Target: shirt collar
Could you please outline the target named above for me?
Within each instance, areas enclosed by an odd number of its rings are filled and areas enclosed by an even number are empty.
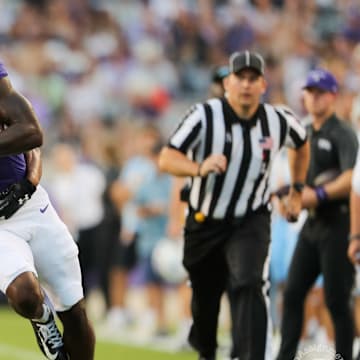
[[[323,124],[319,130],[316,130],[314,129],[312,123],[311,126],[311,132],[314,133],[321,131],[322,132],[326,132],[330,130],[333,126],[337,120],[335,113],[333,113]]]
[[[258,115],[260,110],[263,106],[264,105],[260,104],[259,105],[253,116],[249,119],[245,119],[238,116],[228,102],[226,98],[222,98],[223,107],[225,119],[225,121],[230,121],[232,125],[233,124],[239,124],[244,127],[248,127],[250,128],[255,126],[257,122],[259,116]]]

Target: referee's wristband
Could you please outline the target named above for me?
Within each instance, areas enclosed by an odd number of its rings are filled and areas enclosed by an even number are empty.
[[[348,238],[349,241],[356,240],[360,240],[360,233],[355,233],[357,234],[352,234],[352,235],[350,234]]]
[[[317,199],[319,204],[326,202],[328,199],[328,195],[325,190],[323,186],[318,186],[314,188],[314,190],[316,194]]]

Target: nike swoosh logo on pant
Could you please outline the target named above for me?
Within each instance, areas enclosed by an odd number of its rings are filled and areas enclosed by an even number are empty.
[[[40,208],[40,212],[43,213],[46,211],[49,205],[48,203],[44,208]]]

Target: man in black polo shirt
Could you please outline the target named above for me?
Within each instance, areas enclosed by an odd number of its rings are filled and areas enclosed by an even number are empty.
[[[311,149],[310,163],[307,177],[306,186],[302,194],[302,201],[303,207],[308,209],[309,214],[300,234],[290,267],[284,295],[284,308],[281,332],[282,338],[278,360],[289,360],[295,358],[303,323],[303,306],[306,295],[319,274],[323,274],[326,303],[331,315],[335,330],[336,351],[344,360],[352,359],[353,329],[353,323],[350,305],[350,296],[353,283],[354,270],[347,256],[349,225],[349,196],[351,185],[352,170],[355,163],[358,145],[357,138],[354,131],[334,113],[336,94],[338,90],[338,85],[333,75],[324,69],[316,69],[309,73],[304,89],[304,104],[311,118],[311,124],[307,128]],[[329,181],[320,180],[322,174],[329,174],[328,179],[335,178]]]

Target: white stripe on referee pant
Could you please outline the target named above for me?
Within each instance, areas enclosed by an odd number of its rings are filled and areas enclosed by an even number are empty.
[[[272,321],[270,311],[270,298],[268,294],[270,287],[269,275],[270,261],[270,248],[269,246],[268,254],[264,262],[263,275],[264,284],[262,288],[264,298],[266,307],[267,317],[267,329],[265,347],[265,355],[264,360],[272,360],[273,358],[272,335],[273,329],[272,325]]]

